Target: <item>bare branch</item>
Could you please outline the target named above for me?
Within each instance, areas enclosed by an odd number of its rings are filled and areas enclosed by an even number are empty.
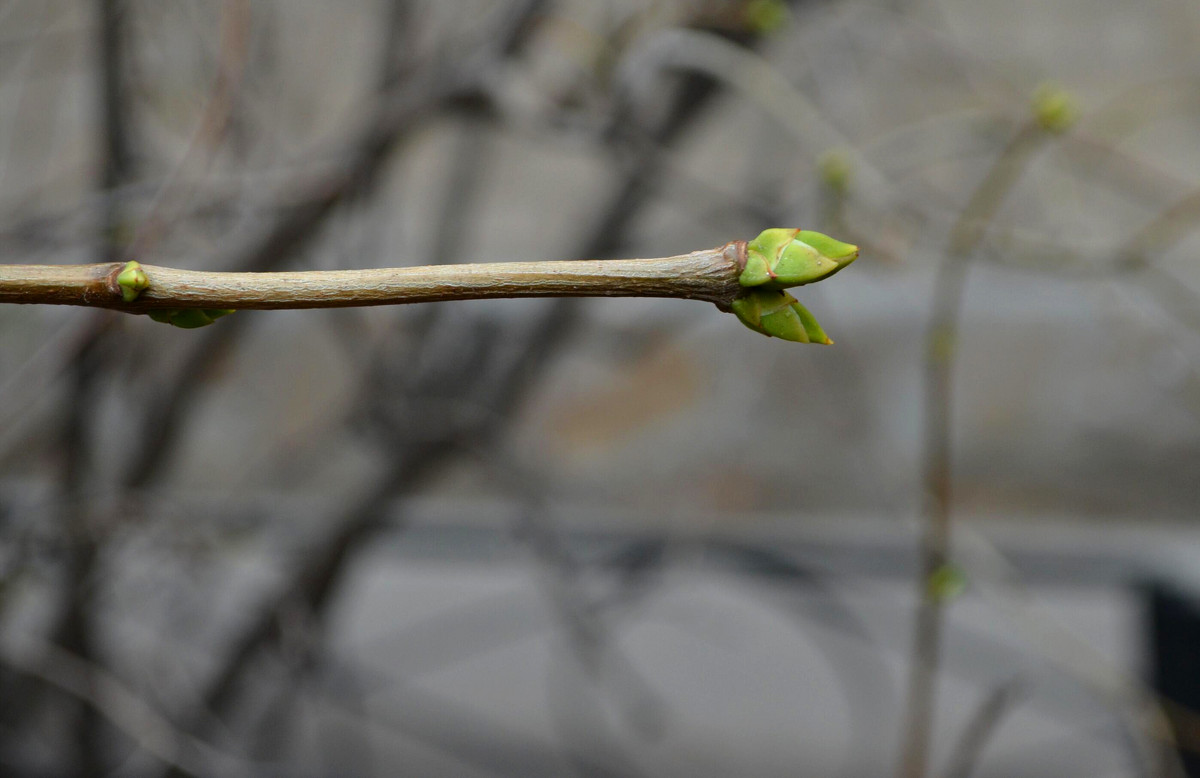
[[[141,266],[149,285],[131,302],[125,302],[118,276],[125,266],[111,263],[72,266],[0,265],[0,302],[66,304],[112,308],[134,313],[173,308],[279,309],[344,307],[488,298],[570,296],[640,296],[697,299],[728,305],[739,293],[738,277],[744,264],[745,241],[736,241],[721,247],[678,256],[651,259],[524,262],[327,271],[248,273],[190,271],[150,265]]]
[[[944,616],[944,601],[929,592],[928,581],[949,562],[951,549],[953,484],[951,438],[951,425],[956,347],[968,273],[968,261],[981,243],[997,211],[1036,152],[1051,135],[1032,121],[1014,136],[975,191],[954,225],[945,255],[936,277],[932,318],[926,332],[924,463],[924,483],[927,502],[924,534],[921,541],[921,569],[917,584],[919,600],[915,619],[899,775],[905,778],[924,778],[928,772]]]

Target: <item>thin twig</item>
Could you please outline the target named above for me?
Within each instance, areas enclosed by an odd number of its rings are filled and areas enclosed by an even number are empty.
[[[578,308],[570,298],[557,299],[532,332],[519,357],[507,365],[504,373],[486,393],[486,404],[494,411],[467,430],[446,430],[443,437],[435,435],[415,439],[393,449],[388,476],[347,503],[344,513],[333,522],[338,529],[289,576],[290,581],[273,600],[264,604],[232,641],[218,672],[201,695],[199,709],[225,713],[234,701],[237,682],[244,676],[258,650],[276,640],[276,616],[286,604],[298,599],[308,604],[311,612],[320,614],[331,599],[331,594],[361,549],[385,523],[386,506],[396,495],[404,493],[444,465],[450,449],[443,444],[470,434],[476,445],[484,445],[499,433],[494,420],[512,412],[548,364],[578,318]],[[663,167],[657,145],[669,146],[694,124],[718,89],[710,80],[690,74],[679,86],[670,115],[651,134],[650,143],[633,145],[633,158],[577,253],[584,256],[607,256],[619,250],[643,205],[652,197]],[[456,364],[458,351],[443,356]],[[529,2],[526,9],[536,10],[538,2]]]
[[[653,740],[661,736],[668,710],[667,704],[613,638],[613,630],[582,584],[585,568],[568,547],[559,529],[549,514],[547,488],[518,463],[518,457],[501,442],[492,445],[495,450],[478,449],[467,439],[459,445],[474,454],[491,471],[499,486],[511,491],[523,504],[513,527],[540,567],[549,601],[556,612],[571,650],[597,692],[608,691],[620,706],[630,726],[645,740]],[[503,426],[504,418],[496,421]]]
[[[1039,656],[1049,661],[1096,696],[1097,700],[1110,708],[1121,722],[1120,731],[1136,766],[1138,776],[1176,778],[1184,775],[1177,748],[1197,748],[1200,740],[1181,738],[1170,700],[1160,696],[1142,680],[1122,669],[1116,667],[1091,644],[1046,615],[1012,563],[980,531],[964,526],[959,533],[967,542],[963,547],[970,555],[971,585],[985,603],[992,606],[1016,629]],[[1200,723],[1200,716],[1192,712],[1191,724]]]
[[[364,197],[371,193],[387,155],[406,136],[426,113],[430,113],[448,95],[442,86],[421,92],[394,80],[381,84],[364,127],[348,132],[343,156],[350,162],[307,186],[299,208],[281,211],[262,231],[250,236],[225,253],[224,260],[213,260],[214,265],[235,270],[273,271],[296,258],[307,243],[315,239],[337,208],[355,196]],[[143,488],[164,473],[178,447],[179,435],[201,392],[202,384],[192,379],[223,354],[228,353],[247,330],[246,321],[233,319],[199,339],[166,387],[148,404],[140,443],[131,458],[123,484],[129,488]],[[395,25],[403,23],[403,14],[393,17],[386,26],[384,48],[389,50],[401,41]]]
[[[408,445],[393,454],[390,474],[347,502],[330,537],[307,557],[290,576],[290,582],[258,610],[228,643],[228,649],[214,676],[199,695],[190,726],[200,729],[198,714],[211,711],[218,715],[227,714],[237,698],[237,687],[258,651],[278,640],[277,616],[287,604],[299,602],[319,619],[350,560],[381,525],[385,506],[395,495],[406,491],[445,455],[437,440]],[[313,190],[317,194],[303,214],[295,214],[272,225],[261,237],[232,253],[233,261],[223,265],[263,271],[275,265],[315,233],[311,225],[327,216],[333,204],[376,180],[376,171],[387,150],[435,106],[454,94],[472,93],[470,74],[456,67],[446,73],[425,74],[418,70],[391,94],[385,94],[370,128],[359,136],[360,149],[353,154],[354,169],[341,176],[332,176],[326,184]],[[484,63],[492,71],[508,51],[516,51],[531,32],[531,20],[544,8],[544,0],[526,0],[512,9],[501,29],[502,52],[491,52],[492,60]],[[475,72],[476,85],[482,68]],[[376,140],[385,135],[387,143]]]
[[[745,242],[737,241],[718,248],[671,257],[648,259],[523,262],[348,270],[253,273],[190,271],[150,265],[141,266],[150,284],[133,302],[125,302],[117,278],[123,267],[119,262],[84,265],[0,265],[0,302],[62,304],[111,308],[133,313],[178,308],[273,309],[345,307],[489,298],[585,296],[620,296],[686,298],[728,304],[739,294],[738,276],[744,266]]]
[[[984,749],[994,736],[1005,717],[1028,691],[1024,681],[1018,677],[1005,682],[990,691],[964,728],[960,739],[952,754],[944,778],[969,778],[977,766]]]
[[[0,663],[24,675],[38,679],[78,699],[130,737],[139,748],[164,763],[188,775],[238,774],[249,775],[254,772],[249,765],[176,728],[170,721],[118,678],[102,668],[48,642],[26,635],[20,647],[0,647]]]
[[[98,25],[100,113],[100,187],[103,200],[102,233],[100,242],[101,252],[107,259],[115,261],[122,249],[115,239],[121,220],[120,204],[112,192],[122,183],[128,171],[130,156],[129,134],[125,119],[125,91],[122,79],[122,71],[125,48],[122,13],[117,0],[101,0],[97,3]]]
[[[981,242],[999,207],[1032,156],[1049,135],[1036,124],[1029,124],[1012,139],[971,197],[952,230],[946,255],[937,273],[932,316],[926,337],[925,434],[925,462],[924,483],[927,517],[921,549],[922,560],[917,585],[919,603],[915,622],[899,776],[906,778],[924,778],[928,769],[944,608],[941,598],[930,593],[927,583],[932,575],[950,561],[952,484],[951,421],[953,406],[953,379],[961,306],[967,279],[967,261]]]
[[[94,445],[94,405],[97,398],[98,356],[103,350],[105,328],[96,326],[71,368],[72,390],[65,399],[62,445],[66,460],[60,487],[67,497],[62,523],[70,542],[64,562],[63,594],[61,606],[52,621],[51,639],[85,663],[98,664],[97,614],[88,607],[87,587],[100,551],[98,541],[93,535],[93,515],[86,496]],[[128,176],[131,156],[126,107],[126,86],[123,75],[126,46],[123,12],[117,0],[100,0],[95,4],[96,20],[99,137],[96,151],[99,177],[96,183],[104,206],[95,243],[98,258],[112,264],[121,256],[122,247],[118,237],[122,220],[122,207],[113,192]],[[104,772],[102,733],[96,710],[85,705],[74,712],[75,768],[83,774],[93,775]]]
[[[200,169],[196,172],[207,172],[230,124],[248,57],[251,21],[251,8],[248,0],[223,0],[220,11],[220,44],[216,64],[215,80],[197,123],[182,155],[160,185],[148,215],[143,218],[130,245],[132,254],[144,255],[156,245],[169,228],[179,209],[192,193],[196,183],[185,180],[193,165]],[[200,157],[201,150],[207,153]]]

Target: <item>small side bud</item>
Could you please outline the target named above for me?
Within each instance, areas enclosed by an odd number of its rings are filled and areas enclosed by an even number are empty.
[[[967,587],[967,579],[962,570],[951,564],[943,564],[931,573],[926,581],[926,594],[932,600],[939,602],[947,602],[963,594]]]
[[[739,279],[741,286],[780,289],[811,283],[830,276],[854,261],[858,255],[857,246],[839,241],[816,231],[793,229],[767,229],[747,244],[746,265]]]
[[[833,192],[844,193],[848,190],[852,172],[852,165],[846,154],[838,150],[832,150],[822,155],[818,163],[819,172],[824,185]]]
[[[233,309],[208,309],[191,308],[187,309],[158,309],[149,311],[148,314],[152,320],[185,329],[199,328],[213,323],[219,318],[235,312]]]
[[[786,291],[766,288],[755,288],[746,291],[731,304],[732,311],[745,326],[766,336],[802,343],[832,344],[832,340],[827,336],[810,312]]]
[[[805,331],[810,343],[814,343],[824,345],[831,345],[835,342],[826,334],[821,326],[807,308],[797,301],[794,301],[791,306],[792,310],[796,313],[804,327]]]
[[[778,31],[788,23],[790,15],[789,8],[783,0],[749,0],[744,7],[743,16],[746,27],[751,31],[758,34],[768,34]]]
[[[1053,133],[1062,133],[1069,129],[1078,119],[1078,109],[1074,98],[1067,90],[1048,84],[1043,84],[1035,91],[1032,102],[1034,115],[1038,124],[1043,130]]]
[[[129,303],[135,301],[141,292],[149,286],[149,281],[144,271],[137,261],[128,261],[117,276],[116,281],[121,290],[123,301]]]

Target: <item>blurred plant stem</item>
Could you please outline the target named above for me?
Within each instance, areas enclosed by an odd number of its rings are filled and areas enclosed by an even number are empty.
[[[969,778],[977,766],[985,748],[994,737],[1004,719],[1023,699],[1029,693],[1028,684],[1021,676],[998,685],[988,693],[972,716],[968,719],[957,744],[950,757],[948,766],[944,774],[945,778]]]
[[[0,650],[0,662],[23,675],[35,679],[68,695],[85,705],[88,710],[103,717],[122,732],[144,752],[187,776],[200,776],[217,774],[247,776],[260,774],[244,761],[180,730],[156,708],[114,674],[95,664],[83,660],[76,654],[30,635],[23,635],[17,640],[10,638]]]
[[[557,298],[519,344],[517,357],[505,360],[498,371],[480,370],[480,358],[500,352],[494,348],[441,350],[439,371],[427,371],[406,391],[417,396],[423,392],[468,396],[491,411],[468,425],[443,422],[430,435],[397,439],[388,447],[389,475],[352,498],[328,522],[335,530],[289,573],[285,582],[274,595],[267,598],[225,644],[222,661],[196,698],[192,716],[209,711],[220,719],[230,715],[237,704],[241,687],[253,668],[255,659],[281,641],[278,614],[300,602],[319,621],[328,618],[329,603],[368,543],[383,527],[392,527],[385,507],[398,496],[407,494],[433,474],[445,468],[455,447],[447,444],[469,438],[476,447],[491,445],[508,433],[504,422],[523,402],[566,342],[581,317],[574,298]],[[625,105],[617,114],[621,126],[634,131],[633,135],[614,134],[609,140],[613,151],[629,155],[618,168],[620,175],[596,211],[594,221],[585,231],[575,255],[605,258],[622,250],[646,204],[653,200],[667,174],[664,149],[674,146],[693,129],[719,91],[712,80],[688,73],[674,88],[666,117],[650,122]],[[519,49],[522,35],[514,34],[501,52]],[[525,4],[526,19],[543,10],[538,2]],[[516,34],[529,25],[512,28]]]
[[[932,316],[926,332],[925,370],[924,461],[923,487],[926,517],[917,585],[918,606],[915,620],[906,707],[903,719],[902,753],[898,773],[903,778],[924,778],[928,773],[945,601],[931,592],[927,581],[950,562],[952,531],[952,444],[953,382],[962,305],[971,255],[980,244],[998,210],[1035,153],[1051,135],[1052,131],[1033,121],[1016,133],[973,193],[951,230],[945,256],[936,273]]]
[[[61,433],[64,461],[61,482],[65,498],[61,520],[68,547],[64,563],[65,582],[51,631],[53,641],[84,664],[97,664],[97,623],[89,602],[88,591],[100,549],[87,493],[94,443],[94,411],[105,328],[96,323],[71,366],[71,389],[66,393]],[[130,144],[123,73],[126,52],[124,18],[119,0],[97,0],[94,6],[96,29],[95,47],[97,83],[96,124],[98,135],[96,147],[98,175],[96,186],[103,204],[95,244],[98,259],[115,264],[123,250],[122,207],[115,192],[129,176]],[[94,707],[75,704],[73,708],[73,766],[82,776],[104,774],[101,720]]]

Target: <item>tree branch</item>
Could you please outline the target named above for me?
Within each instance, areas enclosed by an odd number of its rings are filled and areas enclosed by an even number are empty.
[[[110,308],[132,313],[183,308],[264,309],[329,308],[489,298],[583,296],[625,296],[700,299],[728,306],[741,290],[738,279],[745,263],[745,241],[736,241],[721,247],[666,258],[496,263],[351,270],[260,273],[191,271],[151,265],[141,266],[147,286],[127,303],[129,289],[117,281],[125,265],[112,263],[67,266],[0,265],[0,302],[62,304]]]

